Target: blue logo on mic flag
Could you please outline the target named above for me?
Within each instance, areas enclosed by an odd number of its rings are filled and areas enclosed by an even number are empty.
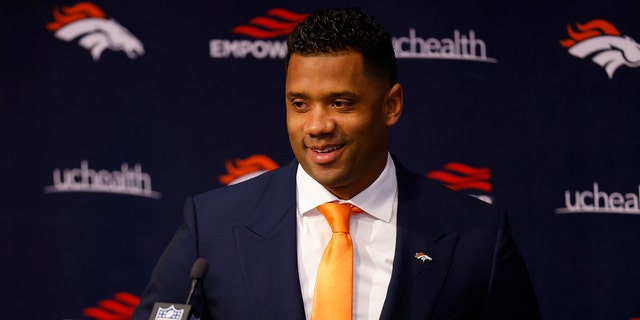
[[[155,318],[155,320],[180,320],[184,312],[184,309],[179,309],[181,310],[176,309],[172,304],[169,308],[159,308],[158,312]]]

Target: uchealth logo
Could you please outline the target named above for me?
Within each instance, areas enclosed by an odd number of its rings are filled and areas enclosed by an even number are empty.
[[[292,31],[295,26],[305,18],[309,14],[302,14],[279,8],[275,8],[267,11],[266,15],[252,18],[247,25],[241,25],[232,29],[233,33],[247,36],[256,40],[224,39],[214,39],[210,41],[210,54],[212,58],[237,58],[241,59],[249,56],[258,59],[263,59],[267,58],[276,59],[282,59],[286,56],[287,52],[286,40],[272,40],[275,38],[285,36]]]
[[[58,39],[69,42],[78,38],[78,44],[89,51],[94,61],[98,61],[104,50],[109,49],[115,51],[123,51],[131,60],[144,54],[143,44],[132,34],[124,27],[112,19],[107,19],[104,12],[96,5],[90,2],[82,2],[69,7],[65,6],[60,9],[56,7],[53,11],[54,22],[51,22],[46,25],[47,29],[53,32]]]
[[[452,190],[463,191],[470,195],[478,198],[488,203],[492,203],[493,199],[490,195],[492,188],[490,181],[490,169],[473,167],[469,165],[457,162],[452,162],[447,164],[442,168],[445,170],[435,170],[428,173],[427,178],[441,182]]]
[[[98,170],[89,168],[88,161],[82,160],[79,168],[65,169],[64,170],[57,168],[53,170],[53,184],[44,188],[45,193],[83,192],[102,193],[111,193],[160,199],[162,193],[152,190],[152,183],[150,175],[142,171],[142,167],[139,163],[131,167],[125,162],[121,164],[120,170]]]
[[[397,59],[438,59],[461,60],[490,63],[497,63],[497,59],[493,58],[487,56],[487,44],[481,39],[476,36],[476,31],[471,29],[466,34],[459,30],[455,29],[452,36],[443,38],[431,37],[425,38],[418,36],[415,29],[410,28],[407,36],[397,37],[391,38]]]
[[[229,39],[216,39],[210,40],[209,48],[211,57],[215,59],[227,58],[242,59],[249,57],[260,59],[285,59],[287,52],[286,40],[273,40],[288,35],[298,23],[310,14],[302,13],[295,13],[285,9],[275,8],[268,11],[265,15],[251,19],[248,24],[238,26],[232,29],[232,33],[246,36],[255,40]],[[497,63],[497,59],[487,56],[487,43],[478,37],[475,30],[470,29],[466,32],[455,29],[450,37],[425,37],[417,33],[415,28],[409,28],[408,35],[391,38],[397,59],[438,59],[461,60],[491,63]]]
[[[266,155],[256,154],[258,155],[253,155],[244,159],[237,159],[233,162],[228,159],[225,163],[227,174],[219,176],[219,181],[223,184],[230,185],[251,179],[265,172],[278,168],[279,166],[276,162]]]
[[[566,29],[570,37],[559,42],[563,47],[567,48],[570,54],[579,58],[585,59],[590,57],[593,62],[604,68],[610,80],[618,68],[624,65],[634,68],[640,66],[640,45],[629,36],[623,35],[610,22],[600,19],[595,19],[582,24],[576,22],[576,31],[568,24]]]
[[[640,208],[639,204],[640,194],[640,184],[634,192],[608,192],[595,181],[590,188],[585,190],[565,190],[564,197],[564,207],[555,209],[556,214],[587,213],[631,214],[640,214]]]
[[[92,319],[101,320],[113,320],[117,319],[122,320],[126,320],[130,319],[134,310],[140,301],[140,298],[128,292],[118,292],[111,298],[99,301],[97,306],[88,307],[83,310],[83,315]]]

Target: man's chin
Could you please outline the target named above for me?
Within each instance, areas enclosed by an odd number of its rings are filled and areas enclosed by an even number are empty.
[[[344,175],[340,169],[334,168],[327,166],[323,166],[313,165],[309,170],[305,169],[306,172],[319,183],[325,187],[329,187],[339,185],[340,178]]]

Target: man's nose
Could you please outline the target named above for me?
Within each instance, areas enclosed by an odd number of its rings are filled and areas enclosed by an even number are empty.
[[[329,109],[325,107],[319,106],[315,106],[308,112],[307,117],[304,128],[305,134],[313,136],[317,136],[333,132],[335,128],[335,120],[332,115]]]

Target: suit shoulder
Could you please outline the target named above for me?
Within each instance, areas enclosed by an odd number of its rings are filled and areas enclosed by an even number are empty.
[[[408,180],[413,180],[417,195],[427,208],[442,215],[447,215],[441,220],[452,221],[457,221],[462,225],[482,225],[494,227],[499,222],[500,218],[505,212],[500,208],[494,205],[459,191],[454,191],[439,183],[417,174],[413,174],[413,178]]]
[[[224,186],[212,189],[193,196],[193,200],[196,206],[207,206],[221,204],[227,206],[231,206],[257,202],[261,199],[275,192],[286,192],[295,195],[295,170],[291,169],[292,163],[286,166],[266,172],[258,176],[236,184]]]
[[[487,210],[495,207],[491,204],[486,202],[476,197],[466,194],[462,192],[453,190],[440,183],[413,172],[408,172],[408,175],[404,175],[403,179],[409,185],[414,184],[422,194],[423,197],[426,193],[430,197],[443,197],[445,200],[459,202],[470,205],[485,207]]]

